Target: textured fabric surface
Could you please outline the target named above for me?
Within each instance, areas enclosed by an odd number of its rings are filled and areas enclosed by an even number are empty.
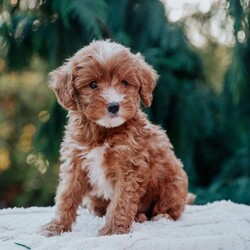
[[[229,201],[221,201],[202,206],[187,206],[183,216],[176,222],[163,219],[156,222],[146,222],[142,224],[134,223],[130,234],[124,235],[118,235],[99,237],[97,235],[98,231],[104,224],[104,218],[96,217],[92,215],[85,209],[79,210],[79,215],[75,224],[72,232],[63,234],[57,237],[47,238],[39,235],[40,226],[50,221],[54,214],[54,208],[49,207],[43,208],[33,207],[25,209],[21,208],[7,209],[0,210],[0,250],[31,249],[44,249],[48,250],[67,249],[110,249],[171,249],[199,250],[208,249],[215,250],[217,249],[236,250],[250,249],[250,206],[236,204]]]

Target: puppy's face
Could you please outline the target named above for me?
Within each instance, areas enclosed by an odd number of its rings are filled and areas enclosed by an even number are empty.
[[[133,117],[139,108],[139,103],[140,97],[146,106],[150,106],[152,98],[152,92],[155,86],[157,78],[156,72],[146,63],[141,55],[137,54],[133,54],[126,48],[121,45],[107,41],[96,41],[85,47],[79,51],[62,66],[50,74],[50,87],[55,91],[59,103],[65,108],[69,110],[74,110],[81,113],[88,119],[100,125],[108,128],[113,127],[117,127]]]

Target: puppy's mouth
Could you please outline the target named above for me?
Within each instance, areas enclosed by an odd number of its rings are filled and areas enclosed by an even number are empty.
[[[110,114],[106,115],[109,116],[107,117],[111,119],[119,117],[117,113],[115,114]]]
[[[104,127],[108,128],[117,127],[121,125],[125,122],[125,119],[124,118],[120,116],[116,113],[117,114],[108,114],[104,117],[96,121],[96,123]]]

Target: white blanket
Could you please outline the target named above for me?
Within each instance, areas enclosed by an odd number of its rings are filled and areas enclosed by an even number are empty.
[[[92,215],[85,209],[81,209],[75,225],[72,232],[63,234],[57,237],[47,238],[39,235],[39,228],[53,217],[54,208],[48,207],[44,208],[33,207],[25,209],[21,208],[7,209],[0,210],[0,250],[23,250],[27,249],[52,250],[78,250],[105,249],[109,250],[116,249],[150,249],[197,250],[209,249],[214,250],[220,249],[231,250],[237,250],[250,249],[250,206],[236,204],[228,201],[222,201],[202,206],[187,206],[185,211],[181,218],[175,222],[170,221],[166,219],[162,219],[156,222],[134,223],[130,233],[125,235],[117,235],[101,237],[97,236],[98,230],[104,225],[104,218],[99,218]]]

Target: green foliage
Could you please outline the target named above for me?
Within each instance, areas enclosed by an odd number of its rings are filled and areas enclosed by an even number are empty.
[[[221,111],[223,118],[221,122],[223,130],[223,134],[224,143],[229,153],[221,165],[221,170],[215,178],[207,191],[207,197],[202,197],[200,201],[201,202],[211,201],[215,199],[231,199],[234,201],[242,203],[250,204],[250,196],[248,192],[250,185],[250,156],[249,152],[250,146],[250,133],[249,129],[250,125],[250,105],[249,101],[250,87],[249,83],[250,81],[250,54],[249,23],[245,21],[250,17],[250,12],[249,7],[244,9],[246,2],[243,0],[241,5],[239,1],[230,0],[230,11],[235,19],[234,29],[235,27],[236,44],[233,53],[231,66],[230,65],[225,77],[224,90],[221,96]],[[243,43],[238,41],[237,35],[240,30],[244,31],[248,37]]]
[[[249,150],[250,146],[249,117],[250,105],[248,99],[249,94],[250,66],[250,38],[242,43],[237,41],[233,53],[232,62],[226,74],[224,88],[222,93],[214,93],[206,81],[203,64],[198,53],[191,48],[181,27],[167,21],[163,5],[160,1],[150,0],[74,0],[67,2],[59,0],[36,1],[34,6],[24,6],[25,1],[19,1],[13,6],[7,1],[2,2],[1,9],[6,13],[4,22],[0,27],[0,43],[3,48],[1,54],[7,65],[7,71],[31,69],[34,57],[41,58],[46,65],[46,72],[60,65],[67,58],[94,39],[109,38],[130,47],[133,52],[141,52],[145,57],[146,61],[153,65],[160,75],[159,81],[154,93],[154,99],[151,107],[145,111],[153,122],[160,124],[166,129],[175,148],[177,154],[182,160],[190,178],[190,188],[199,195],[196,203],[203,203],[217,199],[231,199],[235,201],[250,204],[250,196],[245,194],[250,186],[249,172],[250,166]],[[52,198],[55,191],[58,166],[57,162],[59,147],[63,134],[66,112],[59,107],[54,99],[44,106],[35,108],[30,112],[31,116],[40,109],[49,109],[50,118],[39,125],[34,118],[33,122],[39,129],[34,139],[34,148],[24,154],[12,156],[12,166],[0,174],[0,187],[3,192],[0,197],[5,197],[3,193],[8,194],[14,185],[18,190],[18,196],[13,198],[7,205],[42,205],[52,204]],[[245,34],[249,34],[248,20],[250,16],[245,1],[229,0],[230,8],[230,14],[235,20],[234,27],[236,39],[239,31],[244,30]],[[5,140],[10,145],[14,145],[19,138],[12,137],[12,142]],[[20,161],[24,164],[24,168],[19,168]],[[26,101],[21,101],[22,106]]]

